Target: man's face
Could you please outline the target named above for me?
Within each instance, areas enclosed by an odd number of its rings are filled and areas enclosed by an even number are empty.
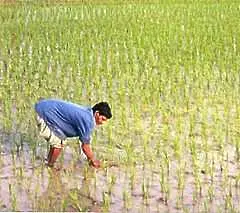
[[[99,112],[95,112],[95,117],[96,125],[101,125],[107,121],[107,119],[104,115],[100,115]]]

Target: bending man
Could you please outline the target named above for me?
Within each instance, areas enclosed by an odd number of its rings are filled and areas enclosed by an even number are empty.
[[[106,102],[100,102],[93,106],[92,108],[90,107],[78,105],[73,103],[61,100],[55,99],[44,99],[35,104],[35,109],[37,113],[37,119],[40,136],[46,139],[50,144],[50,150],[48,154],[47,160],[48,166],[53,166],[55,162],[60,154],[63,147],[65,139],[69,137],[78,137],[82,144],[81,146],[82,150],[93,167],[100,168],[100,161],[95,159],[90,144],[90,136],[92,132],[96,125],[100,125],[102,124],[112,117],[110,105]]]

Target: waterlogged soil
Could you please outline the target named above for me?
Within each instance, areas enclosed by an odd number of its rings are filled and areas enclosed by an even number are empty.
[[[10,135],[2,134],[1,139],[0,174],[0,211],[62,211],[109,212],[205,212],[228,212],[229,204],[237,212],[240,205],[240,187],[234,184],[236,181],[236,175],[239,170],[238,166],[228,157],[229,171],[224,173],[220,167],[215,170],[213,180],[209,177],[205,175],[203,170],[200,174],[201,187],[197,188],[196,180],[192,170],[189,165],[186,165],[183,180],[184,186],[181,191],[179,187],[178,167],[176,162],[171,162],[170,164],[168,177],[160,177],[163,173],[151,164],[142,165],[137,164],[133,167],[115,164],[106,164],[104,168],[98,170],[91,168],[85,163],[76,158],[75,150],[70,146],[66,146],[64,153],[57,163],[55,168],[48,168],[45,164],[44,159],[47,154],[46,146],[37,146],[35,151],[25,140],[18,149],[16,143],[12,143]],[[232,183],[232,189],[222,187],[223,179],[227,176]],[[227,203],[227,194],[231,202]]]

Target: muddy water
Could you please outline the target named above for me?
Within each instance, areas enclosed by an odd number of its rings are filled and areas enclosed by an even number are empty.
[[[226,205],[226,193],[229,189],[224,190],[223,183],[224,175],[220,167],[214,171],[214,182],[202,172],[200,179],[202,183],[200,192],[196,193],[195,186],[195,181],[190,164],[186,166],[184,177],[185,182],[183,191],[178,190],[177,166],[177,162],[171,162],[170,172],[168,178],[168,185],[169,194],[164,193],[160,185],[161,174],[160,170],[152,165],[136,165],[134,169],[134,178],[132,178],[130,168],[123,166],[119,167],[115,166],[110,166],[103,169],[96,170],[88,167],[85,162],[80,162],[75,156],[75,150],[71,147],[66,147],[62,157],[56,165],[56,169],[51,169],[45,166],[44,159],[47,153],[46,146],[39,145],[36,150],[32,149],[28,142],[24,141],[18,150],[15,142],[11,142],[11,135],[1,134],[1,141],[0,171],[0,211],[80,211],[101,212],[105,211],[112,212],[217,212],[223,212]],[[239,195],[240,191],[239,186],[235,186],[236,175],[239,170],[238,166],[233,159],[228,159],[229,167],[228,176],[232,182],[231,195],[232,206],[236,209],[240,204],[240,200]],[[214,195],[211,201],[209,197],[209,190],[214,189]]]

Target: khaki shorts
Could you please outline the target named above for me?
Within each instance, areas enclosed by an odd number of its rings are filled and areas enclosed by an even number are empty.
[[[51,146],[58,148],[63,148],[63,147],[65,143],[65,141],[60,139],[60,138],[55,135],[54,132],[51,131],[47,125],[44,120],[37,115],[36,121],[37,119],[37,124],[39,132],[40,137],[43,137],[46,141],[50,143]]]

